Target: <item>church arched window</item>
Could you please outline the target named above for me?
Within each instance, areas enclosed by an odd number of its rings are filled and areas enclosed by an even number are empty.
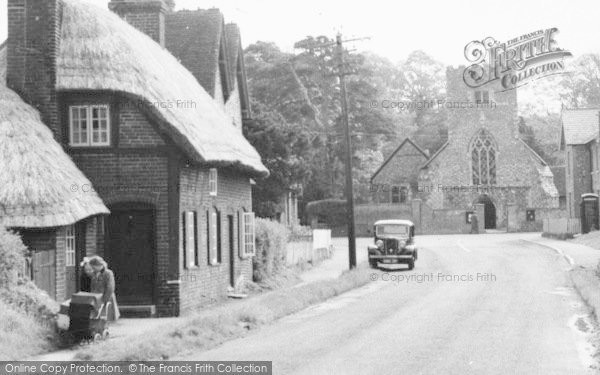
[[[496,183],[496,150],[495,143],[491,135],[486,130],[481,130],[476,136],[471,143],[471,151],[472,181],[474,185],[490,185]]]

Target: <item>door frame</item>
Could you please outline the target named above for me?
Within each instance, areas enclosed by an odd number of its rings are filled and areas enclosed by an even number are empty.
[[[151,238],[151,245],[153,253],[152,270],[152,305],[157,305],[159,292],[158,283],[158,272],[157,235],[157,208],[152,204],[144,202],[124,201],[126,202],[115,202],[109,205],[108,207],[111,213],[104,221],[104,254],[110,269],[110,259],[112,255],[109,248],[110,242],[110,216],[114,213],[134,210],[149,211],[151,214],[153,225],[152,224],[153,235]]]

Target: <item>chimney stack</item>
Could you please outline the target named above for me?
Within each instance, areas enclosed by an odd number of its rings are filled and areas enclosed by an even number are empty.
[[[56,79],[57,61],[60,45],[61,23],[61,2],[57,0],[8,0],[7,72],[6,76],[7,86],[16,92],[29,104],[37,108],[40,112],[42,120],[52,130],[57,141],[62,143],[62,133],[59,124],[59,115],[56,91]]]
[[[165,46],[165,13],[173,11],[174,5],[174,0],[112,0],[109,4],[109,9],[125,20],[131,25],[152,38],[164,48]]]

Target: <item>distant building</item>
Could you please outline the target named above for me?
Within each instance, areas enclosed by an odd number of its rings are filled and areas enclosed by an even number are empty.
[[[566,166],[565,181],[566,179],[567,210],[570,217],[580,218],[581,214],[580,206],[583,194],[600,194],[599,143],[600,119],[600,108],[589,108],[585,109],[566,109],[561,112],[561,130],[559,142],[560,150],[565,152]]]
[[[502,228],[510,231],[527,230],[541,230],[542,218],[562,216],[559,207],[559,192],[554,183],[552,170],[541,157],[519,137],[517,110],[517,90],[504,91],[493,85],[478,89],[470,89],[462,80],[463,67],[447,69],[447,101],[438,104],[448,108],[448,140],[430,157],[411,140],[405,139],[372,177],[373,203],[357,207],[359,228],[369,228],[374,218],[410,218],[417,223],[417,231],[443,233],[468,233],[470,226],[468,218],[475,210],[477,204],[482,204],[484,209],[479,219],[487,229]],[[375,207],[378,202],[390,205]]]
[[[558,192],[553,182],[552,172],[544,160],[519,137],[517,114],[517,90],[502,91],[499,85],[486,86],[480,89],[472,89],[466,86],[462,78],[464,68],[448,68],[447,76],[448,140],[426,163],[421,170],[419,185],[431,187],[421,195],[425,202],[434,209],[466,209],[478,203],[485,204],[484,224],[486,229],[500,227],[505,229],[508,224],[508,206],[513,208],[517,226],[526,219],[526,210],[558,208]]]
[[[373,174],[371,178],[371,184],[370,189],[373,203],[377,203],[406,204],[418,196],[418,178],[421,167],[427,162],[430,155],[407,137]]]

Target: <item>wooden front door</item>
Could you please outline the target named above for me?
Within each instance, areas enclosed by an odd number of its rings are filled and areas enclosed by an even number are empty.
[[[37,251],[33,253],[32,265],[33,271],[33,280],[37,287],[47,292],[51,298],[56,299],[56,269],[55,264],[56,250],[47,250],[45,251]]]
[[[128,305],[154,305],[155,277],[155,248],[154,244],[155,228],[154,212],[150,209],[122,209],[112,207],[108,221],[107,236],[108,236],[106,252],[108,256],[107,262],[115,275],[117,300],[119,304]]]

